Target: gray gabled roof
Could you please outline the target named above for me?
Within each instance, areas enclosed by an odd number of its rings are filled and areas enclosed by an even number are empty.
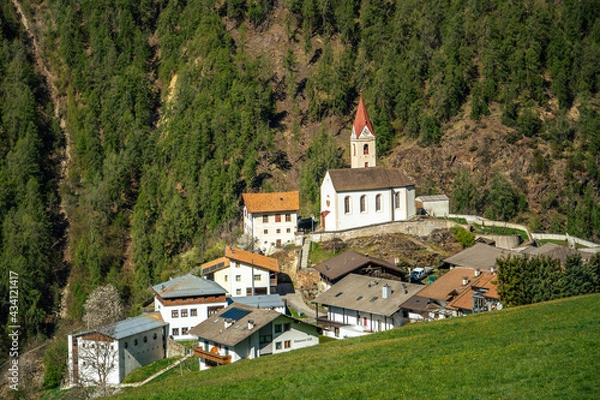
[[[159,327],[162,327],[169,324],[163,321],[160,312],[155,312],[153,313],[126,319],[118,322],[98,327],[94,329],[79,333],[75,336],[80,336],[92,333],[99,333],[108,337],[118,340],[141,333],[153,330]]]
[[[496,261],[498,257],[521,256],[521,254],[513,251],[505,250],[482,243],[476,243],[476,244],[468,248],[453,256],[444,259],[445,263],[450,264],[454,266],[484,270],[490,270],[496,267]]]
[[[261,309],[240,303],[233,303],[215,315],[210,317],[193,328],[189,330],[189,334],[197,336],[202,339],[208,340],[229,346],[234,346],[279,317],[285,316],[277,311]],[[231,320],[231,325],[226,328],[226,320]],[[253,321],[253,328],[249,329],[249,321]]]
[[[341,192],[363,190],[387,189],[403,187],[414,186],[414,184],[400,169],[391,169],[376,167],[368,168],[334,169],[328,171],[333,185],[337,193]]]
[[[161,297],[165,299],[174,298],[213,295],[224,295],[228,292],[224,288],[217,283],[213,281],[201,278],[194,275],[188,274],[153,286],[153,290]]]
[[[285,307],[285,304],[279,294],[275,294],[271,295],[262,295],[248,296],[232,297],[228,299],[228,302],[239,304],[239,303],[252,306],[259,308],[274,308]]]
[[[333,286],[327,291],[318,296],[313,302],[314,303],[343,308],[347,310],[354,310],[386,316],[391,316],[398,312],[402,304],[422,290],[426,286],[391,280],[374,278],[372,277],[354,274],[350,274]],[[383,297],[383,289],[386,284],[389,288],[390,292],[388,299]]]

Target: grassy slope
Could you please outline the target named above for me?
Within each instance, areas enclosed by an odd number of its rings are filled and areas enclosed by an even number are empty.
[[[208,371],[189,374],[183,377],[176,376],[122,393],[118,399],[144,399],[309,398],[445,398],[593,398],[600,380],[600,295],[592,295],[467,317],[410,326],[367,337],[334,342],[280,355],[245,361]]]

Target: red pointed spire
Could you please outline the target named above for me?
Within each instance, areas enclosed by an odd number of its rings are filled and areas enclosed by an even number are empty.
[[[374,135],[374,131],[362,98],[362,94],[361,92],[355,119],[353,124],[354,132],[353,132],[356,137],[360,136],[361,133],[365,126],[368,128],[372,135]]]

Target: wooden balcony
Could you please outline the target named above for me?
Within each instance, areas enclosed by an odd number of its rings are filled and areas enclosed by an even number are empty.
[[[206,351],[200,347],[195,347],[193,350],[195,355],[200,358],[214,362],[221,365],[230,364],[231,362],[231,355],[224,356],[220,355],[216,352],[210,351]]]

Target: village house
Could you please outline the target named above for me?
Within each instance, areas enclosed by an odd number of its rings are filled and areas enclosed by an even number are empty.
[[[266,310],[238,303],[234,303],[216,315],[211,317],[192,329],[191,333],[197,336],[200,344],[194,350],[195,355],[199,357],[200,370],[205,370],[216,366],[233,363],[243,359],[252,359],[267,355],[276,354],[319,344],[318,328],[314,326],[272,310]]]
[[[170,335],[176,340],[196,339],[188,333],[190,329],[227,306],[226,290],[218,283],[188,274],[153,286],[155,297],[154,305],[156,311],[160,312],[163,320],[170,325]]]
[[[319,272],[319,292],[323,292],[327,290],[332,286],[351,273],[368,276],[375,278],[379,278],[397,280],[401,280],[406,277],[406,273],[395,265],[389,262],[348,250],[334,257],[315,265],[313,268]]]
[[[167,344],[168,324],[162,320],[160,313],[153,313],[121,321],[76,334],[68,334],[68,378],[69,386],[98,386],[105,387],[119,385],[126,376],[139,367],[152,363],[165,357]]]
[[[242,194],[244,204],[243,215],[244,233],[253,238],[259,249],[267,254],[275,248],[295,243],[298,219],[299,205],[299,191],[293,191],[291,192],[263,193],[248,193]]]
[[[479,312],[501,309],[502,305],[496,288],[497,282],[497,275],[491,271],[483,271],[479,269],[457,267],[451,269],[427,286],[419,293],[419,297],[428,299],[429,305],[429,311],[426,317],[427,320],[441,319],[452,316],[461,316]],[[407,305],[402,306],[408,311]]]
[[[286,305],[285,303],[279,294],[272,294],[270,295],[260,295],[250,296],[232,297],[228,298],[228,304],[230,305],[234,303],[240,303],[258,308],[276,311],[286,315]]]
[[[443,260],[443,264],[441,268],[447,268],[460,267],[476,269],[483,271],[493,271],[497,270],[497,265],[496,260],[502,257],[517,256],[521,256],[521,254],[517,252],[503,249],[484,243],[476,243],[475,245],[471,246],[456,254]]]
[[[224,257],[205,263],[201,265],[201,275],[205,278],[217,283],[226,289],[229,295],[234,297],[243,296],[268,295],[276,293],[277,281],[277,276],[279,272],[279,265],[276,259],[227,246]]]
[[[325,327],[325,334],[339,338],[359,336],[374,332],[380,332],[404,325],[408,320],[403,314],[399,306],[422,290],[425,286],[395,280],[381,279],[360,275],[350,274],[312,301],[318,305],[326,306],[328,310],[326,318],[318,318],[319,324]]]

